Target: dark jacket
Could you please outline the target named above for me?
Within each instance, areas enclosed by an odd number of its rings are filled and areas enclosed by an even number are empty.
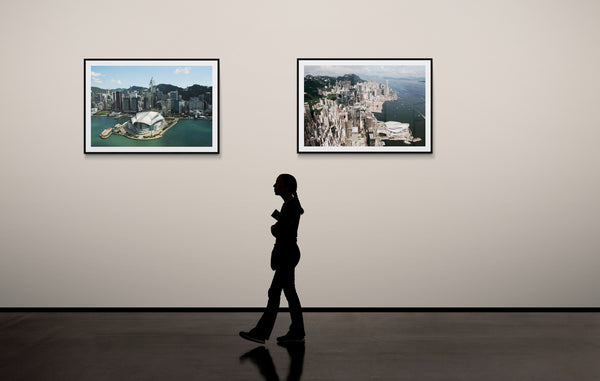
[[[271,229],[272,235],[277,239],[271,255],[271,268],[275,270],[282,267],[294,267],[298,264],[300,257],[300,252],[296,242],[297,240],[297,233],[301,212],[301,207],[299,202],[295,197],[283,204],[279,218],[275,225]]]

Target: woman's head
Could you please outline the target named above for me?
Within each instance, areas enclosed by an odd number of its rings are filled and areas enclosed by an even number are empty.
[[[299,200],[297,192],[297,182],[294,176],[290,174],[280,174],[277,178],[274,187],[275,194],[281,196],[286,200],[286,195],[290,195],[297,199],[299,204]],[[301,214],[305,212],[300,206]]]
[[[289,193],[293,195],[297,192],[297,182],[293,175],[287,174],[280,174],[277,178],[276,182],[274,186],[276,194],[279,189],[283,193]]]

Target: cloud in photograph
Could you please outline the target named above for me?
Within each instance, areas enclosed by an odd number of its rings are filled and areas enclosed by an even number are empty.
[[[151,79],[153,78],[156,84],[167,84],[184,88],[194,85],[213,86],[213,69],[211,65],[187,64],[181,65],[106,65],[102,66],[98,65],[93,65],[88,73],[94,73],[93,75],[89,74],[90,82],[96,86],[106,89],[123,88],[129,88],[133,86],[148,88]],[[92,81],[91,78],[95,78],[99,81]]]
[[[425,67],[421,65],[307,65],[304,69],[306,74],[316,75],[337,76],[341,76],[347,74],[354,74],[367,77],[410,78],[421,78],[425,76]]]
[[[191,67],[179,67],[175,69],[174,74],[180,75],[178,74],[183,74],[185,75],[190,74]]]
[[[91,71],[91,78],[93,83],[100,84],[102,83],[102,80],[99,78],[103,75],[100,73],[98,73]]]

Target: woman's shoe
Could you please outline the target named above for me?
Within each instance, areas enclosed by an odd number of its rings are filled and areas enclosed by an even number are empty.
[[[304,335],[300,335],[291,333],[287,333],[286,335],[278,337],[277,340],[279,343],[296,342],[304,342]]]
[[[247,340],[263,344],[265,343],[265,339],[259,336],[254,332],[252,330],[249,332],[242,331],[238,333],[241,337]]]

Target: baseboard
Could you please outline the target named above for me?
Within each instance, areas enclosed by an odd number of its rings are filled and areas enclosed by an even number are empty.
[[[306,313],[315,312],[379,312],[383,313],[390,312],[403,313],[426,312],[436,313],[445,312],[447,313],[452,312],[463,313],[467,312],[488,313],[511,312],[519,313],[534,312],[600,312],[600,307],[305,307],[301,310]],[[187,313],[191,312],[195,313],[206,312],[260,312],[264,311],[264,307],[0,307],[0,312],[113,312],[168,312]],[[285,312],[290,310],[286,307],[279,310]]]

